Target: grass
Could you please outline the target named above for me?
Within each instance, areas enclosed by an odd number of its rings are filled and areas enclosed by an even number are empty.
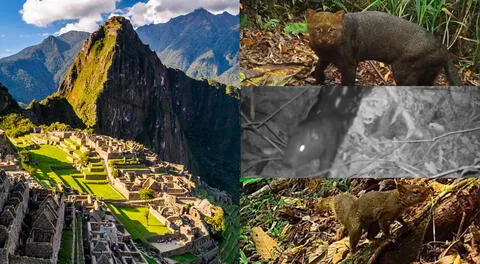
[[[84,180],[83,175],[79,174],[76,170],[72,169],[73,170],[59,170],[55,171],[59,176],[63,180],[64,184],[83,193],[86,193],[94,195],[99,199],[112,200],[118,200],[116,201],[124,200],[124,197],[119,193],[106,181],[94,181]]]
[[[162,234],[171,233],[169,229],[162,223],[152,215],[149,213],[148,222],[148,226],[146,221],[145,214],[149,209],[146,207],[133,207],[117,206],[113,204],[109,203],[107,205],[110,209],[124,226],[131,235],[133,239],[139,239],[145,242],[149,236],[162,235]]]
[[[82,224],[82,220],[81,216],[77,216],[75,217],[76,225],[76,231],[75,229],[76,235],[76,242],[75,240],[76,245],[75,259],[76,260],[75,262],[80,264],[84,264],[85,262],[83,253],[82,240],[83,239],[82,234],[82,230],[81,228]]]
[[[180,263],[184,263],[192,261],[196,259],[197,258],[194,254],[187,252],[187,253],[180,255],[168,257],[171,259],[178,261]]]
[[[38,149],[30,150],[31,156],[31,160],[36,162],[34,176],[40,181],[47,184],[52,188],[56,188],[56,184],[63,181],[51,168],[51,166],[71,166],[71,163],[67,159],[67,154],[55,146],[45,145],[40,145]]]
[[[72,263],[72,251],[73,235],[73,231],[71,230],[63,230],[62,235],[60,250],[58,256],[58,264],[68,264]]]
[[[119,193],[106,181],[89,181],[83,179],[83,175],[74,169],[51,170],[51,166],[70,166],[72,165],[67,159],[68,154],[56,146],[44,145],[40,145],[39,149],[31,150],[31,159],[37,161],[36,170],[34,174],[38,180],[46,184],[51,188],[55,188],[56,184],[60,182],[82,193],[87,193],[96,196],[101,199],[112,200],[124,200],[124,197]],[[96,173],[88,173],[92,175]]]
[[[144,254],[142,254],[146,260],[148,264],[157,264],[157,261],[154,261],[156,260]]]

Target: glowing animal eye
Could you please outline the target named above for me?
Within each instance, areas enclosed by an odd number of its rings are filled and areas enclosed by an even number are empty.
[[[299,151],[302,152],[305,150],[305,145],[301,145],[299,148]]]

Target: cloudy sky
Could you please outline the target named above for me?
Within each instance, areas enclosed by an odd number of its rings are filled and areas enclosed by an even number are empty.
[[[56,35],[73,30],[77,30],[91,32],[97,29],[104,20],[113,15],[121,15],[129,18],[135,27],[147,24],[167,22],[170,18],[192,12],[196,8],[202,7],[216,14],[226,11],[232,14],[238,14],[238,0],[145,0],[141,1],[129,0],[26,0],[4,1],[0,10],[0,58],[14,54],[26,47],[37,44],[49,35]]]

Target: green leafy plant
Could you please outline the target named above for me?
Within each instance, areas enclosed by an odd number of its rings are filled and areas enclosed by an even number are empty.
[[[285,33],[293,34],[306,33],[308,32],[307,23],[287,23],[284,29]]]
[[[247,26],[248,22],[248,15],[244,14],[246,15],[242,15],[240,21],[240,28],[243,28]]]
[[[154,190],[148,189],[143,189],[139,191],[139,195],[140,199],[144,200],[148,200],[153,199],[154,195]]]
[[[274,30],[277,26],[280,21],[277,19],[271,19],[267,21],[263,26],[264,29],[270,30]]]

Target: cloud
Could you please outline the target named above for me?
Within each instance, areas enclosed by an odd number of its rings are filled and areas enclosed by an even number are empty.
[[[4,34],[0,34],[0,35],[1,38],[5,38],[7,36]]]
[[[135,26],[141,26],[146,24],[167,22],[171,18],[191,12],[196,9],[201,7],[206,9],[215,14],[226,11],[233,14],[237,14],[239,11],[239,0],[199,0],[193,1],[171,0],[149,0],[146,2],[141,2],[137,3],[131,7],[123,10],[118,10],[115,12],[119,15],[123,15],[129,18]]]
[[[100,14],[114,12],[117,0],[64,0],[60,1],[56,0],[26,0],[20,13],[22,14],[22,18],[26,23],[41,27],[44,27],[55,21],[74,20],[74,22],[66,24],[63,28],[58,31],[59,34],[72,30],[77,30],[91,32],[98,28],[98,23],[103,20]]]

